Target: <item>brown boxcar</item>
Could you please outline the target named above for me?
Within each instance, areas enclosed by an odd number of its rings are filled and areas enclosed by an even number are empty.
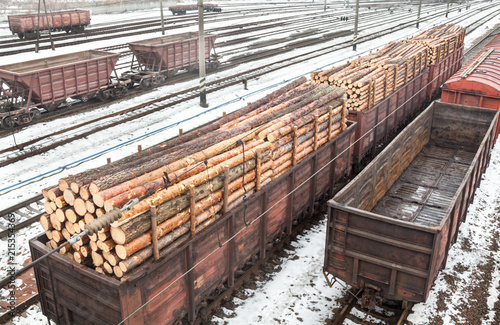
[[[357,111],[349,110],[348,120],[357,122],[356,137],[359,141],[355,144],[354,151],[354,162],[360,166],[369,159],[375,151],[378,144],[385,142],[391,136],[413,119],[428,102],[439,93],[440,87],[446,79],[460,68],[463,55],[463,45],[437,64],[431,65],[416,77],[390,95],[385,99],[368,110],[362,111]]]
[[[26,123],[31,121],[34,110],[29,109],[39,106],[51,110],[56,108],[69,97],[79,96],[84,101],[101,90],[119,83],[114,68],[119,58],[119,54],[108,52],[91,50],[56,56],[1,66],[0,67],[0,104],[3,108],[0,112],[0,117],[2,121],[2,126],[7,127],[12,125]],[[115,77],[114,81],[110,78],[113,72]]]
[[[90,24],[90,14],[88,10],[72,10],[68,11],[52,12],[46,16],[42,12],[39,19],[38,14],[9,15],[8,17],[9,27],[13,35],[17,34],[20,39],[26,38],[27,39],[32,39],[36,37],[36,32],[39,26],[40,31],[47,30],[73,32],[83,32],[86,26]]]
[[[335,183],[350,173],[355,126],[351,121],[346,130],[260,190],[249,195],[245,201],[232,204],[226,215],[219,216],[216,222],[192,238],[176,241],[178,246],[162,251],[162,258],[124,281],[120,281],[98,273],[59,254],[54,254],[35,265],[35,273],[43,313],[59,324],[116,324],[139,309],[125,324],[172,324],[185,317],[192,321],[206,304],[206,300],[212,292],[226,282],[230,286],[234,285],[236,271],[242,269],[245,264],[257,256],[264,257],[267,248],[285,233],[291,233],[292,223],[302,217],[307,217],[311,214],[318,199],[331,197]],[[33,260],[49,251],[45,244],[48,238],[44,235],[29,241]],[[196,265],[192,271],[182,278],[182,275]],[[151,299],[154,299],[143,308],[139,308]],[[219,246],[229,240],[227,244]]]
[[[445,264],[450,246],[456,239],[460,223],[464,220],[468,206],[487,166],[493,145],[497,113],[491,110],[437,102],[432,104],[398,135],[367,167],[329,202],[327,233],[324,266],[325,276],[329,274],[356,288],[367,288],[386,299],[402,301],[419,302],[425,301],[438,272]]]
[[[131,68],[139,70],[124,74],[127,78],[131,78],[134,82],[138,82],[144,89],[155,85],[172,76],[182,69],[190,71],[198,69],[198,33],[192,32],[187,32],[179,34],[159,37],[128,44],[134,56],[132,60]],[[205,58],[208,70],[216,68],[219,64],[214,51],[213,53],[216,35],[209,34],[205,34]],[[134,65],[136,60],[137,66]]]
[[[443,84],[441,100],[444,102],[453,103],[464,105],[481,107],[500,110],[500,34],[490,42],[470,61],[447,81]],[[497,124],[496,137],[500,130],[500,124]]]

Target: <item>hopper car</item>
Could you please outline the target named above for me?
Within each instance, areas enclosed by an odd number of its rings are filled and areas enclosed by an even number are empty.
[[[57,31],[63,31],[77,33],[84,32],[86,26],[90,24],[90,12],[87,10],[70,10],[68,11],[52,12],[47,15],[41,13],[39,18],[37,14],[8,15],[9,28],[14,36],[16,34],[21,39],[35,39],[38,30],[42,31],[46,30]]]
[[[66,99],[71,98],[85,102],[95,97],[102,101],[122,96],[137,83],[144,89],[157,86],[181,70],[194,71],[198,65],[198,37],[196,33],[189,32],[155,38],[128,44],[133,53],[132,69],[119,76],[114,68],[121,54],[99,51],[86,51],[0,66],[0,125],[4,128],[9,128],[28,123],[39,117],[43,109],[47,111],[53,111],[63,103],[72,104]],[[215,35],[206,34],[205,39],[205,58],[208,70],[216,69],[219,65],[215,51]]]
[[[181,5],[171,6],[168,8],[172,13],[174,15],[183,15],[187,13],[187,11],[191,11],[198,10],[198,5],[196,4],[187,4],[185,5]],[[220,12],[223,10],[216,4],[208,3],[204,3],[203,6],[204,12]]]
[[[406,302],[425,302],[439,270],[445,266],[450,247],[456,240],[460,225],[465,219],[468,206],[472,202],[475,191],[488,164],[493,145],[498,112],[491,110],[435,101],[406,128],[361,172],[328,202],[328,214],[327,233],[323,271],[330,286],[334,279],[340,279],[357,290],[364,289],[363,296],[359,297],[366,307],[388,300]]]
[[[445,82],[442,88],[442,95],[441,99],[443,102],[454,103],[464,105],[482,107],[496,110],[500,110],[500,69],[499,65],[500,59],[500,35],[497,35],[472,59],[461,69]],[[497,124],[496,136],[497,138],[500,131],[500,124]]]
[[[370,160],[377,146],[384,144],[427,105],[431,97],[439,92],[439,83],[429,83],[430,66],[413,80],[395,92],[395,97],[386,102],[382,101],[368,110],[377,113],[370,115],[358,115],[359,121],[347,121],[347,128],[336,137],[309,155],[282,175],[257,191],[251,192],[245,200],[235,201],[216,221],[194,237],[187,237],[162,253],[161,259],[141,269],[122,281],[98,273],[59,254],[53,254],[34,266],[43,313],[58,324],[117,324],[132,314],[123,324],[179,324],[185,321],[192,322],[199,316],[203,316],[215,293],[232,286],[245,265],[265,257],[266,251],[285,235],[291,233],[293,224],[310,217],[319,206],[323,206],[346,181],[357,164]],[[404,113],[393,126],[376,129],[377,138],[363,145],[365,149],[356,157],[354,144],[363,137],[357,133],[358,125],[366,119],[384,118],[390,105],[404,104]],[[33,260],[48,252],[46,234],[30,240],[30,248]],[[436,67],[452,75],[461,66],[447,61],[450,71]],[[449,55],[461,62],[462,48]],[[193,271],[179,281],[175,280],[194,266]],[[139,307],[157,295],[155,299],[144,307]],[[219,245],[236,235],[226,246]],[[415,144],[407,143],[412,149]]]

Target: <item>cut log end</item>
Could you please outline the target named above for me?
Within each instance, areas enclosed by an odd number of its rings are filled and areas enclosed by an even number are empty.
[[[97,194],[93,194],[92,198],[95,205],[101,208],[104,207],[104,202],[103,198],[98,194],[100,193],[95,193]]]
[[[123,260],[127,258],[127,253],[125,247],[122,245],[116,245],[115,247],[115,251],[118,257]]]
[[[119,266],[114,266],[113,269],[114,274],[119,278],[123,277],[124,273]]]
[[[111,236],[114,241],[117,245],[124,245],[126,242],[126,235],[124,231],[120,228],[111,226],[110,229]]]
[[[86,205],[84,200],[80,198],[78,198],[74,200],[74,205],[73,203],[74,209],[75,211],[78,215],[84,217],[87,212]]]

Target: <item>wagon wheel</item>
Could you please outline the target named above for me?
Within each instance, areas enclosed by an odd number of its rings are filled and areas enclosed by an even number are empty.
[[[144,78],[140,80],[139,85],[142,89],[147,89],[151,87],[151,79],[149,78]]]
[[[92,98],[94,97],[95,93],[96,92],[91,92],[84,94],[79,97],[80,100],[85,103],[86,102]]]
[[[14,127],[19,124],[15,118],[17,116],[13,115],[15,116],[7,116],[2,119],[1,124],[2,128],[6,129],[10,129]]]
[[[98,99],[101,101],[105,101],[109,99],[110,97],[110,96],[109,92],[105,91],[100,91],[97,95]]]
[[[130,82],[126,84],[126,85],[128,89],[132,89],[134,86],[134,81],[130,81]]]
[[[122,87],[121,87],[120,91],[119,96],[125,96],[128,92],[128,88],[129,90],[128,86],[124,86]]]
[[[188,72],[193,72],[197,70],[198,70],[198,65],[192,65],[187,68]]]
[[[157,77],[156,75],[152,77],[151,80],[151,84],[154,88],[155,87],[159,85],[160,81],[158,77],[158,75]]]
[[[30,116],[31,120],[32,120],[36,121],[40,119],[41,115],[41,112],[37,109],[35,108],[30,111]]]
[[[44,105],[43,106],[46,110],[50,112],[56,110],[60,104],[62,102],[55,102],[53,103],[52,103]]]
[[[21,40],[24,39],[24,35],[25,37],[24,33],[18,33],[19,40],[20,38]]]

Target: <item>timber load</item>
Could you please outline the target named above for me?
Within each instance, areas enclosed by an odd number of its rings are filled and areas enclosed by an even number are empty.
[[[302,77],[259,100],[214,122],[118,161],[98,168],[60,179],[58,185],[44,190],[46,214],[39,219],[49,240],[45,245],[56,248],[72,235],[81,232],[86,224],[116,208],[122,208],[132,199],[140,200],[129,209],[124,211],[118,221],[91,236],[84,236],[80,242],[61,248],[60,253],[101,273],[124,280],[134,271],[139,272],[146,261],[159,257],[162,251],[197,233],[216,221],[232,205],[239,204],[254,192],[277,178],[314,151],[341,133],[346,127],[346,93],[344,88],[335,89],[327,85],[313,83]]]
[[[465,29],[459,26],[449,25],[442,25],[427,30],[407,40],[389,43],[384,47],[359,58],[351,62],[325,70],[311,73],[311,81],[321,84],[327,84],[336,88],[345,88],[347,93],[347,106],[348,110],[361,111],[368,110],[416,77],[429,65],[436,64],[463,44]]]

